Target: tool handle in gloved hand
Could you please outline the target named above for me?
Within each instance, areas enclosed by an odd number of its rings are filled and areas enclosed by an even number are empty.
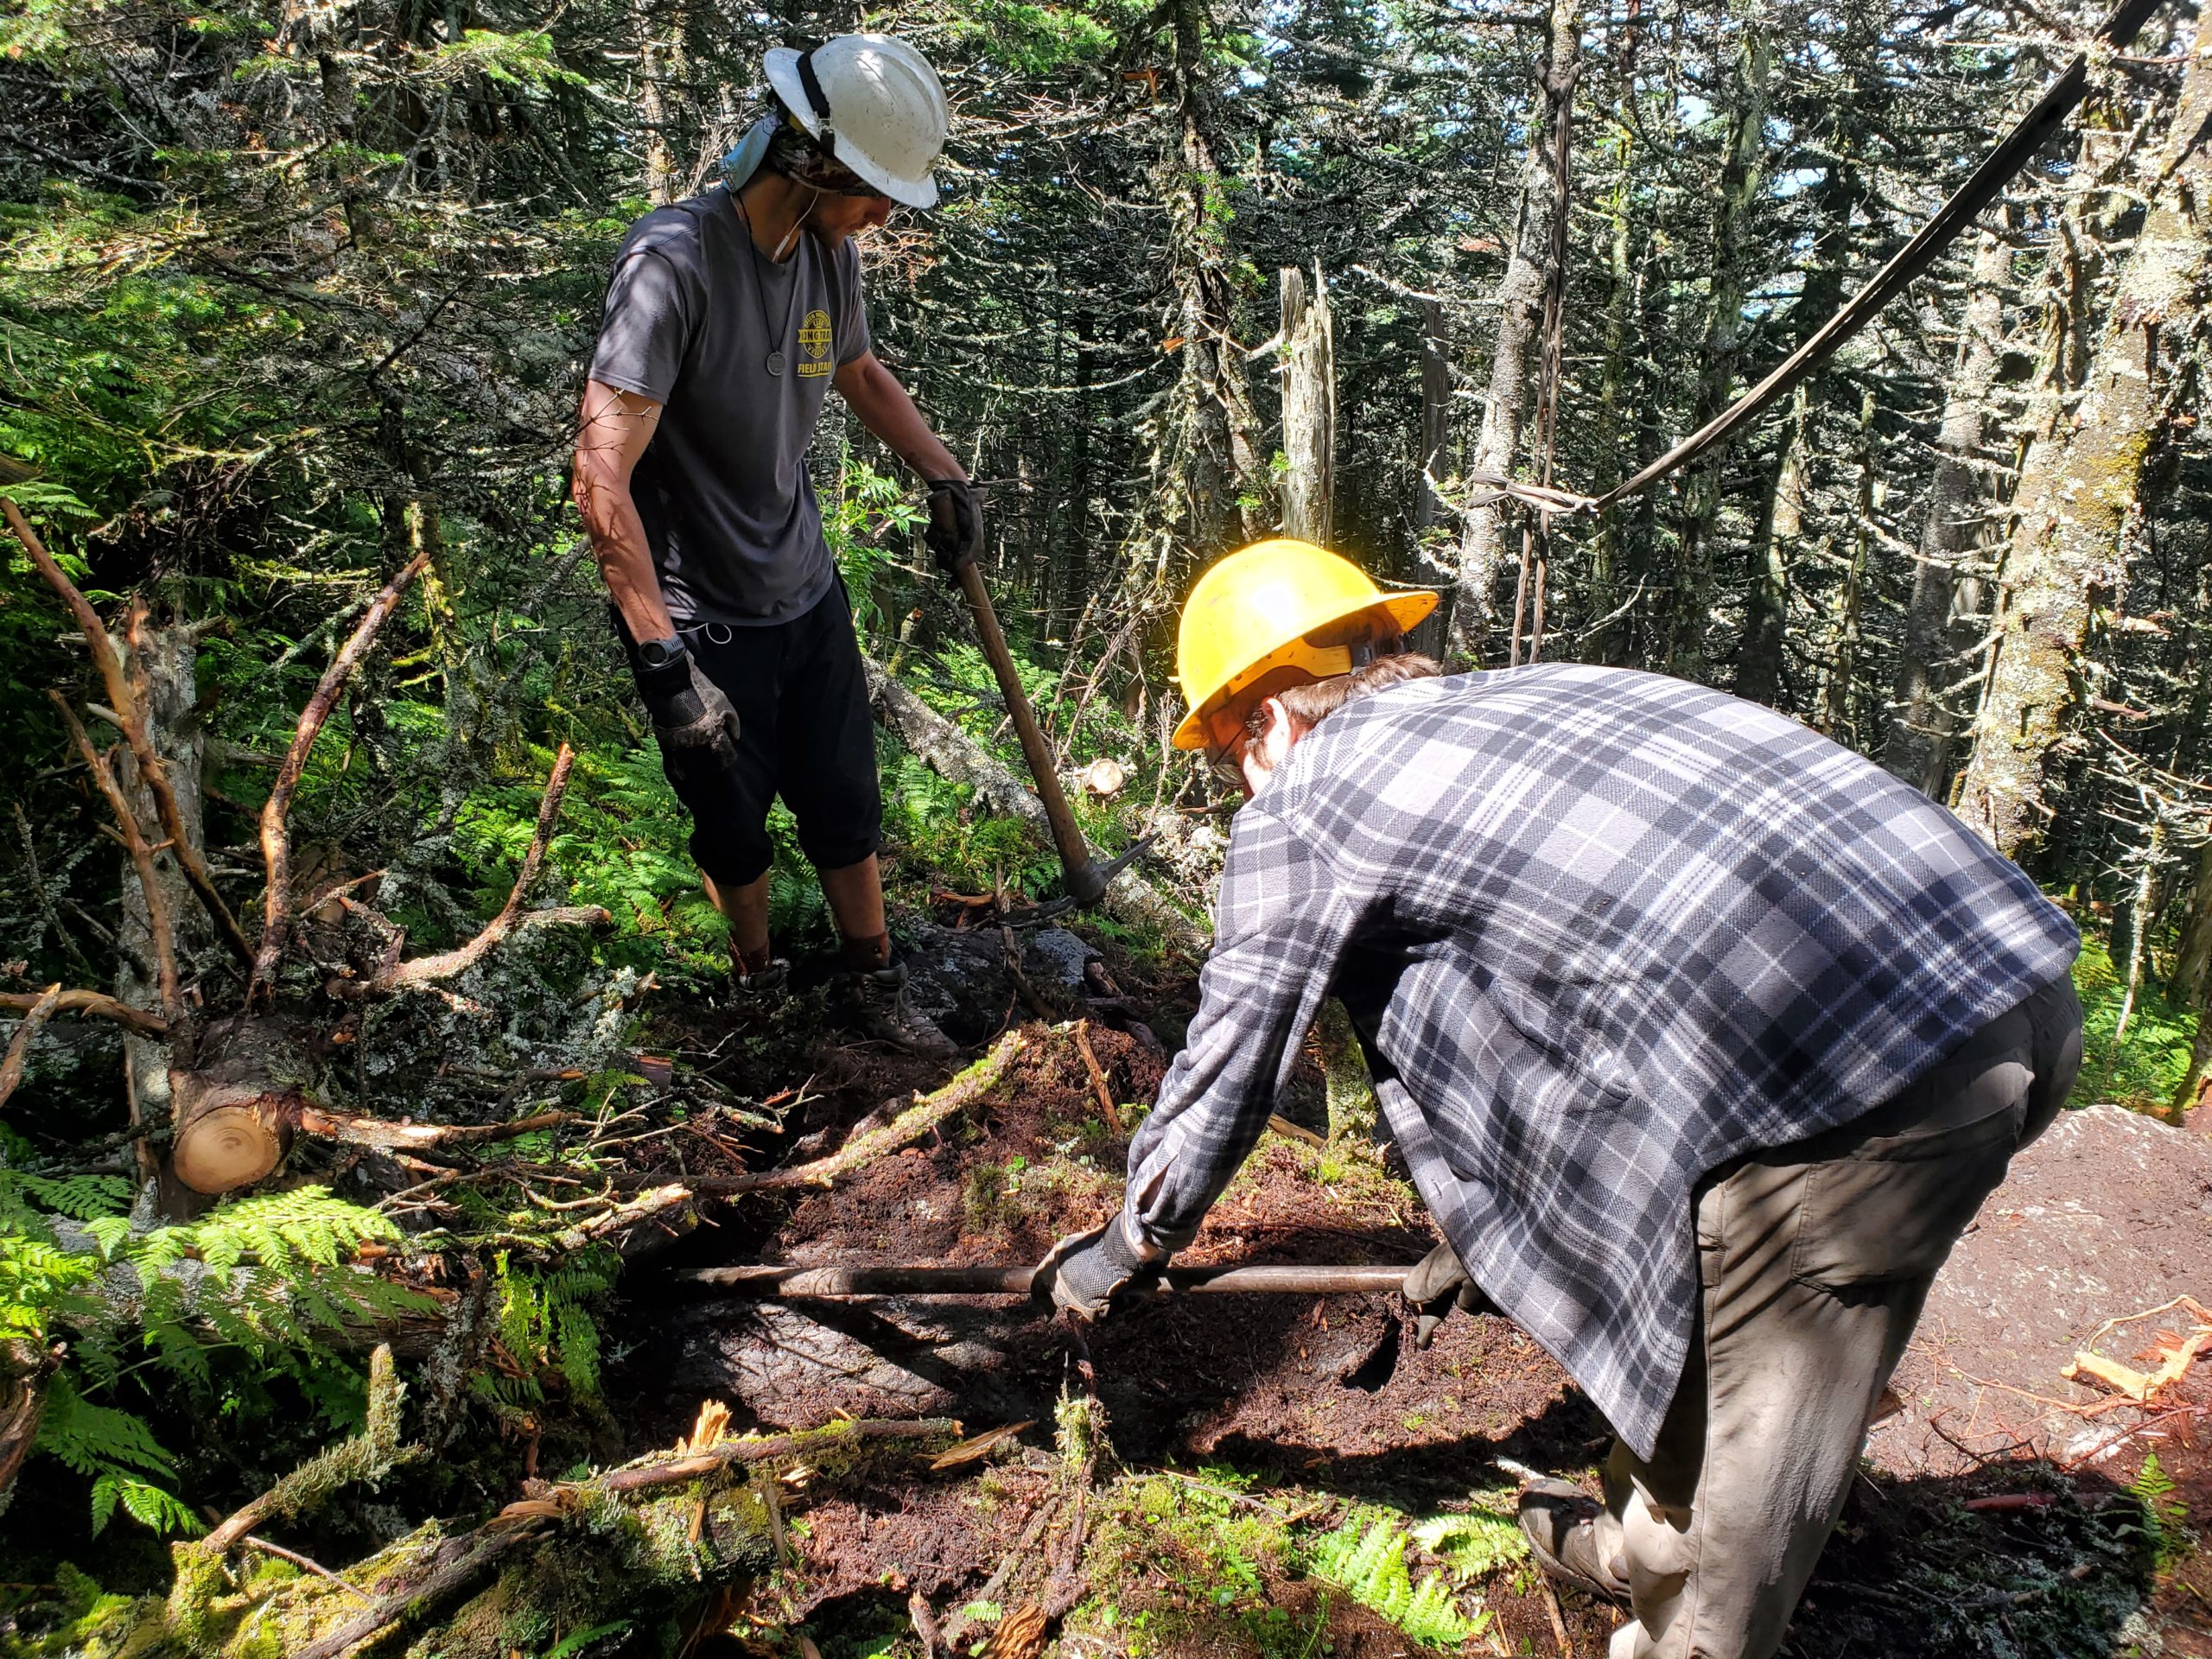
[[[741,721],[725,693],[702,671],[688,650],[681,650],[657,667],[639,666],[637,681],[671,776],[698,769],[721,770],[735,766]]]
[[[1059,1240],[1039,1265],[1033,1280],[1033,1297],[1048,1297],[1053,1305],[1089,1321],[1103,1318],[1111,1310],[1116,1297],[1141,1281],[1155,1281],[1166,1265],[1166,1257],[1149,1258],[1128,1235],[1123,1217],[1118,1214],[1103,1227]]]
[[[963,569],[973,564],[982,550],[983,536],[980,499],[970,481],[962,477],[928,480],[929,524],[924,537],[943,571],[957,578]]]
[[[1436,1329],[1454,1309],[1471,1314],[1501,1313],[1475,1282],[1451,1243],[1442,1243],[1405,1275],[1400,1291],[1416,1309],[1415,1346],[1426,1350],[1433,1341]]]

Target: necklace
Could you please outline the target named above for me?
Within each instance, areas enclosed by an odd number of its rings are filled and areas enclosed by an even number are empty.
[[[746,232],[747,246],[753,262],[754,289],[765,336],[771,341],[771,348],[763,362],[767,373],[773,378],[782,377],[787,360],[780,343],[787,337],[798,286],[798,271],[792,271],[792,287],[785,300],[783,329],[778,330],[772,326],[765,289],[765,275],[747,213],[741,198],[733,191],[731,199],[738,210]]]

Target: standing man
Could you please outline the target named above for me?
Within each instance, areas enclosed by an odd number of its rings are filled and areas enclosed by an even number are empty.
[[[766,1001],[782,994],[787,970],[769,941],[767,812],[779,792],[791,808],[842,938],[844,1009],[858,1030],[912,1051],[950,1056],[953,1046],[906,999],[904,967],[891,954],[877,858],[881,808],[868,694],[848,598],[825,541],[804,456],[828,391],[834,385],[862,423],[929,483],[931,547],[950,574],[971,563],[982,543],[979,508],[965,473],[870,346],[855,234],[884,224],[895,203],[926,209],[938,200],[931,170],[947,135],[947,105],[937,74],[912,47],[885,35],[847,35],[805,53],[778,48],[764,61],[772,105],[722,162],[723,181],[698,197],[652,212],[630,229],[617,257],[581,414],[573,486],[670,780],[695,821],[690,846],[711,899],[729,921],[734,970],[740,992]]]
[[[1840,1513],[1869,1419],[1945,1257],[2016,1152],[2056,1116],[2081,1061],[2081,1011],[2067,973],[2079,941],[2066,916],[1948,812],[1868,762],[1775,712],[1696,685],[1645,673],[1561,663],[1443,678],[1428,658],[1368,655],[1427,613],[1427,596],[1382,596],[1346,563],[1304,543],[1273,542],[1230,556],[1202,575],[1182,615],[1179,666],[1192,711],[1174,740],[1237,770],[1253,797],[1234,819],[1198,1016],[1130,1152],[1125,1205],[1103,1230],[1059,1245],[1038,1275],[1058,1304],[1092,1318],[1189,1239],[1263,1128],[1324,995],[1342,997],[1367,1049],[1389,1127],[1446,1242],[1407,1278],[1423,1339],[1451,1307],[1501,1309],[1555,1356],[1616,1427],[1602,1509],[1560,1482],[1532,1484],[1520,1518],[1546,1571],[1629,1608],[1612,1659],[1767,1659]]]

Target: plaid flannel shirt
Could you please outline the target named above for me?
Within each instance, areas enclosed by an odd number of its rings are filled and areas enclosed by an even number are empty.
[[[1325,995],[1342,996],[1367,1046],[1384,1111],[1424,1200],[1484,1292],[1563,1364],[1639,1455],[1649,1457],[1689,1348],[1699,1300],[1691,1191],[1701,1175],[1741,1153],[1786,1144],[1864,1114],[1912,1082],[1980,1024],[2066,973],[2079,939],[2065,915],[1942,807],[1850,752],[1774,711],[1686,682],[1625,670],[1544,664],[1406,683],[1346,705],[1309,735],[1234,821],[1197,1018],[1130,1152],[1127,1212],[1134,1234],[1158,1249],[1185,1244],[1264,1128]]]

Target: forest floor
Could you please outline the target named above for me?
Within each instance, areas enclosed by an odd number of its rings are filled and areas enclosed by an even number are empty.
[[[1055,1630],[1059,1652],[1361,1656],[1464,1646],[1468,1652],[1601,1654],[1619,1616],[1570,1592],[1550,1595],[1519,1550],[1509,1515],[1524,1471],[1566,1474],[1594,1491],[1605,1426],[1553,1361],[1504,1320],[1455,1318],[1424,1352],[1384,1298],[1160,1297],[1077,1337],[1011,1298],[750,1303],[655,1293],[658,1268],[757,1262],[824,1264],[1034,1262],[1057,1238],[1103,1221],[1119,1196],[1128,1130],[1150,1103],[1196,995],[1187,976],[1152,982],[1057,930],[1021,948],[994,929],[930,931],[914,948],[918,999],[970,1043],[1015,1016],[1039,1018],[1007,1080],[977,1109],[824,1192],[754,1197],[630,1271],[626,1358],[610,1377],[609,1400],[639,1449],[670,1441],[708,1397],[728,1402],[739,1427],[809,1427],[842,1416],[957,1415],[969,1435],[1020,1424],[961,1479],[896,1478],[823,1498],[791,1529],[806,1586],[798,1627],[750,1637],[752,1649],[841,1656],[914,1651],[909,1599],[968,1620],[967,1649],[1006,1624],[989,1654],[1035,1652],[1015,1609],[1037,1599],[1069,1518],[1054,1442],[1055,1402],[1094,1388],[1106,1435],[1084,1552],[1085,1592]],[[2137,1408],[2058,1375],[2103,1323],[2201,1288],[2212,1241],[2212,1123],[2177,1130],[2106,1107],[2072,1114],[2020,1160],[1942,1280],[1786,1650],[1797,1655],[2212,1655],[2212,1564],[2190,1530],[2212,1516],[2212,1365]],[[1420,1201],[1383,1155],[1323,1142],[1319,1071],[1290,1110],[1306,1132],[1268,1134],[1184,1261],[1413,1262],[1433,1242]],[[776,1160],[812,1154],[879,1105],[943,1082],[943,1069],[824,1038],[804,992],[780,1016],[749,1022],[711,1004],[664,1007],[658,1039],[744,1094],[801,1090]],[[2194,1321],[2172,1309],[2103,1334],[2100,1353],[2145,1368]]]

